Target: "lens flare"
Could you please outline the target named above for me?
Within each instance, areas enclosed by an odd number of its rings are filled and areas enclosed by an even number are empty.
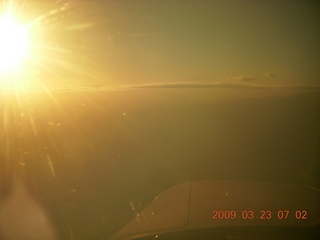
[[[2,90],[15,92],[33,89],[51,91],[51,89],[71,87],[76,84],[87,84],[98,79],[100,75],[94,68],[92,55],[91,51],[92,45],[88,39],[91,35],[86,32],[95,25],[88,17],[88,12],[79,1],[67,1],[61,0],[53,2],[45,1],[4,0],[0,6],[0,93]]]

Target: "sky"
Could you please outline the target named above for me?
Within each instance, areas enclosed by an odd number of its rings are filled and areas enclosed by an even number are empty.
[[[235,82],[268,85],[309,84],[319,84],[320,42],[320,3],[316,1],[266,1],[241,1],[175,0],[169,1],[153,0],[128,0],[114,1],[89,0],[51,1],[41,2],[32,0],[28,1],[18,0],[16,6],[18,14],[23,21],[31,23],[33,45],[29,60],[22,75],[43,82],[49,86],[62,85],[80,85],[103,84],[112,86],[117,85],[126,85],[181,82]]]

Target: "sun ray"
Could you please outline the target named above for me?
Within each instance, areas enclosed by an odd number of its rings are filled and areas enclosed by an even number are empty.
[[[85,21],[88,12],[83,12],[77,1],[68,2],[63,0],[52,2],[42,1],[8,0],[2,2],[2,6],[0,6],[0,15],[10,16],[10,19],[18,20],[19,24],[15,24],[16,28],[22,30],[18,33],[25,37],[16,37],[18,34],[8,34],[6,43],[15,43],[15,41],[10,41],[9,37],[17,39],[25,39],[24,43],[20,44],[20,48],[14,47],[17,53],[14,59],[11,49],[5,46],[4,40],[0,40],[0,50],[6,54],[0,54],[0,91],[3,89],[17,91],[33,88],[42,89],[69,87],[76,82],[80,83],[86,78],[87,85],[92,80],[98,80],[99,73],[90,64],[90,58],[86,57],[91,48],[79,38],[79,34],[84,37],[83,29],[88,29],[96,25],[91,21]]]

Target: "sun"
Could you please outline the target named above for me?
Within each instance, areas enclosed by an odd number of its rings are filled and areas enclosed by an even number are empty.
[[[16,71],[23,59],[27,56],[28,40],[28,31],[27,27],[18,24],[10,14],[6,14],[5,16],[0,16],[0,73],[5,73],[11,71]]]
[[[2,90],[7,91],[19,92],[31,90],[46,90],[52,87],[54,88],[69,85],[90,79],[97,80],[101,74],[93,69],[94,63],[89,56],[95,47],[89,41],[85,40],[86,36],[90,38],[90,31],[83,33],[97,23],[91,22],[87,23],[87,12],[82,12],[83,5],[79,5],[78,1],[63,0],[49,1],[7,0],[0,0],[0,95]]]

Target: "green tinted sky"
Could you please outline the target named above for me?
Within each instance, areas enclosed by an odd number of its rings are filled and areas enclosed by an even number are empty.
[[[285,82],[319,82],[320,62],[320,32],[319,28],[320,4],[315,1],[117,1],[107,1],[101,8],[103,15],[98,19],[104,23],[97,25],[92,37],[102,38],[103,46],[97,45],[99,49],[99,59],[107,74],[107,81],[126,83],[150,81],[219,81],[239,76],[246,76],[255,77],[256,81]],[[266,72],[275,74],[276,78],[265,78]]]
[[[31,8],[33,18],[38,14],[44,14],[52,9],[59,9],[59,4],[68,3],[67,10],[45,16],[41,21],[42,30],[38,32],[38,37],[55,50],[38,51],[46,57],[38,57],[38,72],[46,72],[45,76],[50,75],[53,83],[62,83],[70,79],[75,83],[89,84],[98,82],[114,85],[163,82],[216,81],[231,81],[253,80],[254,84],[319,83],[320,61],[320,3],[316,1],[229,1],[191,0],[187,1],[177,0],[113,0],[109,1],[95,0],[75,0],[71,1],[53,1],[51,5],[39,7],[39,1],[25,8],[25,17]],[[55,51],[60,48],[65,51]]]

